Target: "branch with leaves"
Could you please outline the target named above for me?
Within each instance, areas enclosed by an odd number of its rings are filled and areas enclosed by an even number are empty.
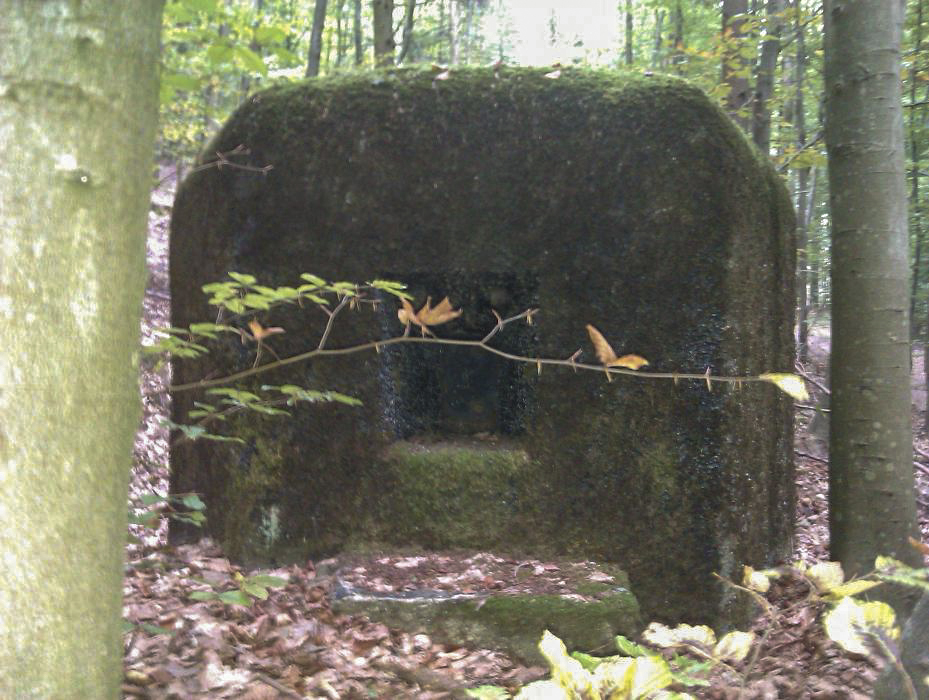
[[[496,324],[483,338],[470,340],[436,337],[433,327],[453,321],[463,313],[446,297],[433,308],[430,297],[417,312],[404,284],[377,279],[363,284],[329,282],[309,273],[301,274],[302,285],[271,287],[261,285],[252,275],[230,272],[230,280],[206,285],[203,289],[210,296],[209,303],[219,308],[217,323],[193,323],[186,329],[166,328],[157,344],[144,348],[146,353],[167,353],[179,357],[197,357],[209,352],[204,341],[217,339],[221,333],[236,333],[246,343],[255,344],[255,360],[252,367],[226,376],[173,385],[168,390],[174,393],[198,389],[213,389],[268,371],[322,357],[353,354],[403,344],[430,344],[469,347],[494,354],[512,361],[535,365],[540,374],[544,366],[559,366],[579,370],[604,372],[611,382],[614,375],[629,375],[647,379],[704,381],[709,391],[715,383],[740,385],[755,382],[770,382],[799,401],[808,397],[803,378],[792,373],[769,373],[735,376],[713,375],[709,367],[702,373],[641,371],[650,362],[637,354],[618,355],[600,331],[590,323],[586,326],[598,363],[580,362],[581,348],[566,358],[533,357],[504,351],[490,344],[491,340],[507,326],[520,320],[532,325],[539,309],[528,309],[506,319],[492,309]],[[326,326],[314,349],[283,358],[278,357],[267,341],[270,336],[286,332],[280,327],[264,328],[256,318],[258,314],[282,305],[305,306],[309,303],[327,316]],[[400,306],[396,315],[404,327],[403,335],[375,340],[347,347],[329,347],[328,342],[337,317],[346,310],[382,304],[384,294],[396,297]],[[247,326],[249,331],[221,321],[228,314]],[[262,349],[267,349],[277,359],[260,365]],[[420,337],[409,334],[413,325],[420,328]]]

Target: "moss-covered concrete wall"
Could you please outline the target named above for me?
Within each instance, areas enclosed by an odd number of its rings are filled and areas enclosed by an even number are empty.
[[[497,341],[505,349],[563,358],[587,343],[584,324],[594,323],[619,351],[645,355],[654,370],[750,374],[792,368],[793,216],[783,184],[737,129],[699,90],[674,78],[565,70],[554,80],[538,69],[456,70],[443,81],[427,70],[366,74],[273,89],[254,96],[227,123],[204,156],[246,145],[248,165],[274,165],[267,175],[231,168],[201,170],[188,177],[175,204],[171,244],[173,325],[214,318],[199,288],[232,270],[254,274],[265,284],[293,284],[302,271],[355,282],[383,277],[409,282],[419,304],[448,294],[465,315],[437,331],[448,337],[481,337],[492,325],[491,306],[504,315],[539,306],[536,326],[507,329]],[[288,560],[329,554],[349,546],[397,545],[497,547],[541,553],[550,551],[618,562],[628,573],[648,616],[707,621],[729,617],[731,600],[710,573],[738,577],[742,563],[761,566],[789,554],[793,508],[790,401],[766,384],[707,391],[705,384],[620,378],[608,384],[602,375],[514,366],[471,351],[403,346],[384,353],[322,360],[259,377],[255,384],[285,382],[343,391],[363,399],[364,409],[333,405],[301,409],[290,419],[248,417],[231,424],[246,444],[187,443],[173,450],[173,490],[204,493],[211,531],[240,559]],[[350,314],[333,329],[332,347],[400,333],[394,309]],[[288,329],[272,343],[282,357],[315,346],[319,330],[303,312],[274,310],[261,321]],[[207,362],[175,364],[174,381],[183,382],[247,367],[254,358],[233,342]],[[449,512],[467,513],[483,502],[485,527],[440,527]],[[427,479],[413,476],[431,465],[447,471],[430,494]],[[179,423],[197,396],[179,392],[173,405]]]

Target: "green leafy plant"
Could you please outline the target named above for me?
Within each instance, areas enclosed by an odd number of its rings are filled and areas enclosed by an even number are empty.
[[[264,600],[268,598],[268,589],[286,586],[287,582],[284,578],[271,575],[261,574],[246,577],[237,571],[233,578],[236,588],[223,591],[212,590],[206,591],[195,591],[190,594],[191,599],[201,601],[218,601],[230,605],[250,606],[254,600]],[[213,587],[208,582],[194,579],[201,583]]]

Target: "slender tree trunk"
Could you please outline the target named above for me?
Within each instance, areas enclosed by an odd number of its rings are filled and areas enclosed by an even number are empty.
[[[362,28],[362,0],[354,0],[353,27],[353,32],[355,56],[355,66],[362,66],[364,59]]]
[[[876,555],[888,555],[918,565],[919,558],[906,539],[917,533],[910,418],[909,329],[907,211],[900,78],[900,53],[904,0],[825,0],[825,36],[826,142],[829,158],[830,203],[832,227],[832,328],[830,466],[830,529],[832,558],[841,561],[848,575],[859,575],[872,569]]]
[[[327,0],[316,0],[314,11],[314,16],[311,31],[308,61],[305,75],[308,77],[315,77],[319,75],[322,42],[322,38],[326,17]]]
[[[138,379],[139,316],[145,281],[145,232],[158,101],[157,73],[162,2],[125,3],[108,0],[0,0],[0,71],[4,88],[0,100],[0,215],[0,334],[5,342],[0,358],[0,545],[4,563],[0,591],[0,697],[12,699],[109,699],[119,697],[122,677],[122,586],[127,526],[127,496],[132,444],[140,413]]]
[[[673,37],[672,41],[673,45],[671,62],[678,74],[683,74],[683,66],[686,60],[684,53],[684,15],[681,0],[677,0],[672,13],[673,31]]]
[[[416,4],[416,0],[405,0],[402,42],[400,54],[398,58],[398,63],[403,64],[409,55],[411,62],[415,61],[411,54],[414,42],[414,16]]]
[[[346,28],[347,24],[345,20],[345,0],[339,0],[337,12],[337,25],[336,29],[337,39],[336,66],[341,67],[344,63],[347,50],[347,43]]]
[[[447,29],[447,35],[449,50],[449,65],[456,65],[459,61],[459,41],[457,21],[454,0],[449,0],[448,5],[447,18],[448,22]]]
[[[634,26],[633,7],[632,0],[625,0],[625,48],[624,52],[625,62],[626,66],[632,66],[634,62],[633,45],[634,33],[633,35]]]
[[[372,0],[374,36],[374,53],[375,65],[380,67],[394,64],[395,44],[393,28],[393,14],[394,4],[393,0]]]
[[[773,91],[774,75],[781,46],[780,39],[784,21],[785,0],[766,0],[766,32],[757,69],[756,89],[753,106],[752,132],[753,140],[763,153],[769,154],[771,135],[771,115],[768,103]]]
[[[911,192],[910,201],[913,212],[912,218],[916,243],[914,260],[911,277],[912,283],[910,299],[911,339],[911,347],[914,347],[917,326],[915,312],[915,306],[918,290],[921,257],[923,241],[920,213],[919,190],[919,140],[916,128],[916,109],[911,107],[909,111],[908,128],[910,139],[910,152],[912,163],[911,178]],[[914,56],[922,56],[922,23],[923,7],[922,0],[918,0],[917,7],[914,48]],[[915,60],[911,63],[909,80],[910,84],[909,95],[909,103],[913,105],[916,101],[916,85],[920,68],[919,61]]]
[[[653,70],[659,69],[664,65],[663,38],[663,22],[665,15],[664,10],[659,10],[655,9],[655,24],[653,50],[651,66]]]
[[[797,173],[797,232],[799,289],[800,293],[798,318],[799,326],[799,334],[798,341],[800,362],[808,361],[809,304],[808,291],[810,282],[809,247],[809,228],[810,214],[813,204],[809,191],[810,168],[802,168]],[[807,64],[804,29],[799,17],[796,18],[796,55],[794,65],[794,79],[795,97],[792,107],[792,111],[796,135],[797,148],[802,149],[806,144],[807,137],[804,93]],[[758,138],[770,138],[770,131],[766,136],[756,128],[755,133],[756,143],[766,153],[770,146],[758,144]],[[756,109],[755,127],[758,126],[758,110]],[[770,113],[767,113],[768,126],[770,124]],[[759,84],[763,81],[759,74]]]
[[[742,48],[746,34],[746,17],[748,10],[747,0],[722,0],[722,28],[724,47],[722,66],[722,83],[728,86],[726,101],[726,110],[736,123],[747,132],[750,127],[750,120],[747,111],[750,107],[751,91],[749,79],[750,68],[749,59],[742,54]]]
[[[464,0],[465,4],[465,24],[463,46],[464,46],[463,57],[463,62],[466,66],[471,60],[472,38],[473,24],[474,4],[474,0]]]

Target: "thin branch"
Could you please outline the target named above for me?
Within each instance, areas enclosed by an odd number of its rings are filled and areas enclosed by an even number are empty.
[[[807,149],[816,144],[822,139],[824,131],[820,130],[795,153],[791,155],[788,159],[779,165],[777,169],[779,173],[783,173],[787,171],[791,163],[804,153]]]
[[[799,456],[824,464],[829,464],[829,460],[815,456],[811,454],[798,450],[794,450],[794,453]]]
[[[351,297],[346,295],[341,299],[339,303],[331,312],[323,306],[321,307],[328,315],[327,323],[323,333],[317,346],[317,351],[323,351],[332,329],[335,319],[338,314],[349,302]]]
[[[830,389],[821,383],[804,370],[802,366],[799,363],[795,363],[795,372],[801,376],[805,380],[819,389],[827,396],[831,395]]]
[[[151,393],[179,392],[225,385],[254,375],[318,357],[347,355],[372,350],[380,351],[383,347],[407,343],[422,344],[450,345],[480,349],[512,361],[543,366],[561,366],[618,375],[634,376],[652,379],[688,380],[734,384],[769,381],[757,376],[719,376],[703,373],[659,372],[646,372],[597,364],[575,362],[571,358],[559,359],[524,356],[504,351],[485,344],[482,340],[464,340],[408,336],[373,341],[349,347],[328,349],[319,348],[213,380],[202,380],[173,386]]]

